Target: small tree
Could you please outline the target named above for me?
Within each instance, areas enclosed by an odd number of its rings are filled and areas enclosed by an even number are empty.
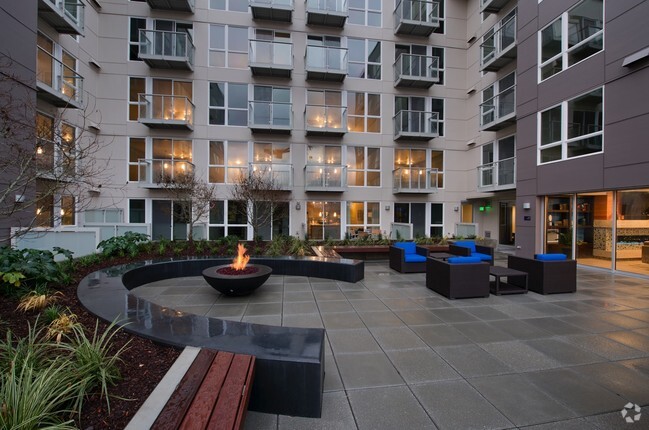
[[[253,228],[253,236],[255,240],[260,236],[260,232],[263,227],[271,224],[273,218],[279,214],[279,203],[283,201],[281,192],[282,188],[280,183],[274,178],[271,169],[252,172],[246,175],[241,175],[230,190],[229,200],[242,202],[242,205],[235,205],[236,210],[247,219],[248,224]]]

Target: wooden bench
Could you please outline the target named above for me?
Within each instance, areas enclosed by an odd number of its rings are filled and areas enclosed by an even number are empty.
[[[255,357],[249,355],[202,349],[174,391],[151,428],[156,430],[235,429],[243,428],[250,395],[255,366]]]
[[[314,252],[318,257],[335,258],[342,258],[340,254],[337,253],[333,248],[326,246],[312,246],[312,249]]]

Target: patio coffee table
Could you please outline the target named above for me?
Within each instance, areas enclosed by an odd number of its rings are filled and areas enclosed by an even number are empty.
[[[457,255],[452,254],[443,252],[432,252],[434,253],[429,253],[429,257],[445,261],[449,258],[457,256]]]
[[[527,273],[521,271],[499,266],[490,266],[489,274],[496,279],[490,285],[491,289],[491,293],[498,295],[505,294],[523,294],[528,292],[527,285]],[[516,278],[516,286],[509,283],[502,282],[502,278],[508,277],[508,281],[512,278]]]

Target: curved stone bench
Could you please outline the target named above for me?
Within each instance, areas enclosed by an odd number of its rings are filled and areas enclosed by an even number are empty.
[[[256,356],[256,372],[249,409],[261,412],[308,417],[320,417],[321,413],[324,376],[324,329],[283,327],[232,321],[184,313],[130,294],[130,290],[147,283],[176,277],[199,276],[204,268],[229,263],[232,259],[218,258],[196,258],[155,262],[149,261],[111,267],[89,274],[79,284],[77,293],[80,301],[90,312],[107,321],[117,321],[125,330],[161,343],[180,347],[195,346]],[[317,277],[352,282],[364,279],[364,261],[315,257],[284,257],[280,258],[253,258],[250,262],[271,266],[274,274]]]

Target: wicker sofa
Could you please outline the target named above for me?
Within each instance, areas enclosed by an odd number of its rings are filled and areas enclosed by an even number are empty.
[[[462,257],[450,258],[446,261],[429,257],[426,262],[426,287],[450,299],[478,297],[488,297],[490,293],[489,264],[481,261],[475,257]]]
[[[390,268],[402,273],[422,273],[426,271],[426,258],[429,252],[428,248],[418,246],[413,242],[397,242],[389,247],[389,264]]]
[[[576,260],[542,260],[538,255],[534,259],[510,255],[508,258],[508,268],[522,271],[528,273],[528,290],[541,294],[571,293],[576,291]],[[515,278],[511,278],[508,282],[515,283]]]
[[[478,257],[482,261],[487,262],[493,266],[494,260],[494,248],[492,247],[484,246],[476,244],[475,241],[457,241],[449,245],[449,253],[461,256],[467,256]]]

